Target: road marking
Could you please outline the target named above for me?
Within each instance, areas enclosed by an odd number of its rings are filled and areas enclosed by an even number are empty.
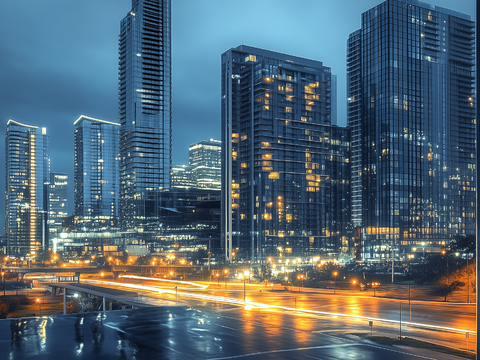
[[[223,360],[239,358],[246,357],[262,355],[289,352],[299,351],[306,350],[322,349],[329,348],[350,347],[355,346],[360,346],[363,344],[358,343],[356,344],[342,344],[328,345],[312,347],[303,348],[289,349],[278,350],[261,352],[247,354],[230,356],[226,357],[216,358],[207,359],[210,360]]]
[[[222,325],[217,325],[219,326],[227,329],[236,331],[237,329],[229,327]]]
[[[395,350],[388,348],[371,344],[366,343],[362,343],[365,345],[371,347],[385,350],[390,351],[396,353],[407,355],[423,359],[432,360],[437,360],[437,359],[420,355],[410,353],[402,351],[396,350]]]
[[[310,356],[306,355],[305,356],[305,357],[317,360],[322,360],[322,359]]]

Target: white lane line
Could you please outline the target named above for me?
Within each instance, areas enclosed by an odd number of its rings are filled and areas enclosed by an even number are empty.
[[[357,343],[355,344],[342,344],[328,345],[312,347],[303,348],[289,349],[270,351],[260,352],[240,355],[228,356],[229,357],[213,358],[207,360],[223,360],[239,358],[254,356],[272,354],[288,352],[319,349],[331,348],[348,347],[356,346],[360,346],[363,344]]]
[[[362,343],[365,345],[371,347],[385,350],[400,354],[407,355],[423,359],[432,360],[437,360],[437,359],[421,355],[414,354],[403,351],[395,350],[388,348],[371,344],[366,343]]]

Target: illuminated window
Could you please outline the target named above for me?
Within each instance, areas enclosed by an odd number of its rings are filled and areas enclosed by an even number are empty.
[[[268,177],[270,178],[268,179],[278,179],[279,177],[279,173],[277,172],[271,172]]]

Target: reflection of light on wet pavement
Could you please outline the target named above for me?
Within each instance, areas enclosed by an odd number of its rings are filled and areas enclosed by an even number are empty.
[[[376,321],[391,324],[399,324],[399,320],[393,320],[349,314],[318,311],[317,310],[299,309],[276,305],[272,305],[248,301],[244,301],[239,299],[220,296],[199,294],[199,293],[182,292],[178,293],[183,297],[186,297],[203,300],[237,305],[241,306],[248,310],[256,308],[261,309],[276,309],[301,313],[326,316],[333,316],[347,318],[354,320],[359,320]],[[157,293],[176,294],[176,290],[162,288],[161,290],[153,286],[136,284],[120,283],[108,281],[94,280],[85,280],[83,282],[100,284],[112,286],[117,286],[129,288],[156,292]],[[435,330],[440,330],[453,332],[474,334],[477,332],[468,330],[434,325],[402,321],[403,325]],[[138,277],[144,279],[146,278]]]

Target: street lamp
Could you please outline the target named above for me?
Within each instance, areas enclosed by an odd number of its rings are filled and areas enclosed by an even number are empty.
[[[5,276],[5,272],[3,271],[1,272],[3,283],[4,296],[6,295],[5,290],[6,292]]]
[[[217,286],[220,287],[219,283],[220,275],[219,273],[216,273],[217,281]]]
[[[228,269],[224,269],[224,275],[225,285],[225,289],[227,289],[227,285],[228,273],[229,273]]]
[[[300,291],[300,287],[303,281],[304,277],[304,276],[305,275],[301,274],[297,276],[297,280],[299,280],[299,293]]]
[[[334,293],[335,295],[336,284],[336,280],[338,273],[339,272],[335,271],[333,272],[334,280]]]
[[[248,270],[245,270],[244,273],[244,303],[246,300],[246,281],[247,275],[249,278],[250,272]]]
[[[457,252],[455,253],[453,253],[447,254],[446,258],[447,264],[447,280],[449,283],[449,257],[453,255],[457,257],[459,256],[459,253]],[[444,254],[445,256],[446,252],[444,249],[442,252],[443,256]]]
[[[468,305],[470,303],[469,296],[469,290],[470,292],[469,287],[469,257],[470,253],[467,253],[467,301]]]
[[[353,287],[353,294],[355,291],[356,280],[354,280],[352,281]]]
[[[36,301],[39,305],[39,313],[41,317],[41,302],[40,298],[37,298]]]

